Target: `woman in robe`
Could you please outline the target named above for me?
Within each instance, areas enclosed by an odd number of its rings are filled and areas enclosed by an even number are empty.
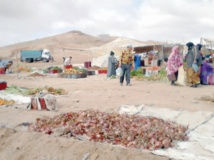
[[[167,65],[167,74],[168,78],[171,82],[171,85],[175,85],[175,81],[177,80],[178,76],[178,71],[179,67],[183,65],[183,62],[181,54],[179,50],[179,47],[178,46],[174,46],[172,49],[172,51],[168,58]]]
[[[207,77],[208,79],[208,75],[209,76],[213,74],[214,74],[214,70],[212,66],[213,65],[208,64],[210,63],[204,62],[203,63],[203,64],[201,68],[200,79],[201,77],[201,83],[207,85],[209,84]]]
[[[108,58],[108,66],[107,77],[111,77],[112,75],[116,75],[116,65],[118,62],[116,58],[114,56],[114,52],[112,51],[111,50],[110,55]]]
[[[187,54],[185,58],[186,65],[187,79],[189,84],[190,82],[191,86],[192,87],[197,88],[200,83],[200,79],[198,71],[196,71],[193,67],[194,64],[197,64],[197,53],[194,52],[194,44],[191,42],[189,42],[186,44],[188,48],[188,50]]]

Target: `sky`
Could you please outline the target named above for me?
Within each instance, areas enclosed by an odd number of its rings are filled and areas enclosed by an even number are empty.
[[[214,0],[0,0],[0,46],[4,46],[60,34],[74,30],[77,30],[90,35],[96,36],[102,34],[108,34],[112,36],[117,36],[130,38],[142,41],[146,41],[150,40],[161,41],[176,43],[186,43],[190,41],[194,43],[199,43],[201,37],[214,39]]]

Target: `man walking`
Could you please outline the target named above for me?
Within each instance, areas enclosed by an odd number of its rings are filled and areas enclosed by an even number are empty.
[[[125,74],[126,76],[126,84],[127,86],[131,86],[130,81],[130,75],[131,69],[133,62],[133,54],[135,53],[132,53],[132,49],[133,49],[132,45],[128,45],[126,50],[123,51],[120,56],[119,66],[121,67],[123,71],[123,75],[120,78],[120,82],[121,86],[123,85]]]

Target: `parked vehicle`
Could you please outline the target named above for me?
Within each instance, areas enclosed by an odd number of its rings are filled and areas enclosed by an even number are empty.
[[[21,50],[20,53],[20,61],[23,62],[23,61],[31,63],[31,62],[38,61],[49,62],[49,61],[54,59],[53,58],[51,55],[49,50],[45,49],[41,50]]]

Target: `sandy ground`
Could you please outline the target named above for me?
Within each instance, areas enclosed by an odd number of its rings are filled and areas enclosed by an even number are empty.
[[[197,111],[207,111],[214,112],[213,102],[209,102],[200,100],[201,96],[214,95],[214,86],[200,86],[199,88],[195,88],[176,86],[170,86],[169,82],[151,82],[131,80],[132,86],[119,86],[119,79],[106,79],[106,75],[99,75],[89,76],[83,79],[73,79],[57,78],[56,75],[50,75],[46,77],[30,78],[26,74],[19,74],[18,78],[16,74],[1,75],[1,80],[7,81],[8,86],[13,85],[30,88],[42,87],[46,85],[58,88],[64,88],[69,94],[57,97],[58,109],[60,109],[56,112],[50,111],[37,111],[21,109],[16,109],[15,106],[11,107],[1,107],[0,112],[0,124],[5,127],[0,128],[0,153],[0,159],[9,160],[17,159],[24,160],[32,159],[69,160],[80,160],[84,159],[95,160],[111,159],[114,160],[129,160],[131,159],[135,160],[146,159],[150,160],[154,159],[162,160],[160,159],[166,160],[171,158],[153,155],[147,151],[142,151],[134,149],[128,149],[117,146],[113,146],[109,144],[98,144],[91,142],[82,141],[72,138],[44,135],[40,133],[28,132],[26,127],[19,127],[18,125],[24,122],[35,122],[36,117],[59,115],[57,114],[73,111],[91,109],[109,112],[118,112],[119,107],[122,105],[140,105],[144,104],[150,107],[170,108],[170,109],[191,111],[193,114]]]
[[[71,111],[76,111],[88,109],[98,110],[108,112],[117,112],[122,105],[145,105],[152,108],[167,108],[177,110],[185,110],[190,111],[193,115],[197,111],[205,111],[214,112],[214,106],[213,102],[200,100],[201,97],[209,95],[214,96],[214,86],[202,86],[195,88],[176,86],[171,86],[168,81],[160,82],[151,82],[131,80],[132,86],[120,86],[118,79],[107,80],[105,75],[99,75],[89,76],[83,79],[67,79],[59,78],[55,75],[50,75],[46,77],[32,78],[27,77],[28,74],[10,74],[0,75],[0,79],[7,81],[7,86],[15,85],[21,87],[33,88],[42,87],[47,85],[56,88],[63,88],[69,93],[62,96],[57,96],[58,111],[38,111],[22,109],[17,109],[18,105],[11,107],[0,107],[0,160],[27,160],[31,159],[38,160],[140,160],[144,159],[149,160],[168,160],[172,158],[154,155],[150,152],[133,149],[128,149],[117,146],[113,146],[109,144],[101,144],[79,140],[69,137],[61,137],[53,135],[46,135],[39,133],[31,132],[27,131],[27,127],[20,126],[21,123],[27,122],[31,123],[35,121],[37,117],[52,116]],[[70,32],[65,34],[14,45],[0,48],[0,57],[5,57],[14,60],[14,64],[11,68],[15,70],[18,65],[44,69],[51,66],[58,65],[62,65],[62,56],[73,56],[72,63],[78,64],[82,64],[86,61],[90,61],[98,55],[104,55],[109,53],[112,48],[125,46],[129,44],[135,44],[134,41],[121,39],[111,42],[113,43],[104,42],[94,37],[78,32]],[[21,63],[19,60],[19,53],[20,49],[39,49],[46,48],[50,50],[55,58],[55,62],[51,63],[36,62],[34,63]],[[63,48],[80,49],[82,50],[63,50]]]

